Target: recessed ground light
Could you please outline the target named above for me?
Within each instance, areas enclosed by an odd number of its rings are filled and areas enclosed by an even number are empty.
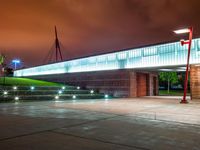
[[[4,90],[3,95],[7,95],[8,93],[9,92],[5,91]]]
[[[13,89],[16,90],[17,90],[17,86],[14,86]]]
[[[31,86],[30,89],[33,90],[36,88],[33,86]]]
[[[58,94],[62,94],[63,93],[61,89],[60,91],[59,89]]]
[[[72,98],[75,99],[76,99],[76,95],[73,95]]]
[[[92,90],[91,89],[90,94],[93,94],[94,92],[94,90]]]
[[[80,88],[78,85],[77,89],[79,90]]]
[[[105,98],[107,99],[109,96],[108,94],[105,94],[104,97]]]
[[[63,85],[62,90],[65,90],[66,87],[64,86]]]
[[[19,97],[17,96],[13,99],[17,101],[18,99],[19,101]]]
[[[57,96],[56,94],[55,99],[58,100],[59,98],[58,94]]]

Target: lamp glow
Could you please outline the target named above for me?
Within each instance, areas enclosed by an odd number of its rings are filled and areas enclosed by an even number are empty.
[[[62,90],[60,90],[59,89],[58,94],[62,94]]]
[[[108,94],[105,94],[104,97],[105,98],[107,99],[109,97]]]
[[[80,88],[78,85],[77,89],[79,90]]]
[[[90,94],[93,94],[94,92],[94,90],[92,90],[91,89]]]
[[[183,29],[175,30],[174,33],[179,34],[189,33],[190,31],[190,29],[189,28],[185,28]]]
[[[3,95],[7,95],[8,93],[9,92],[5,91],[4,90]]]
[[[12,60],[13,63],[20,63],[21,61],[17,59]]]
[[[72,98],[75,99],[76,99],[76,95],[73,95]]]
[[[17,90],[17,87],[15,86],[14,85],[13,90]]]
[[[55,99],[58,100],[59,98],[58,94],[57,96],[56,94]]]
[[[66,87],[64,86],[63,85],[62,90],[65,90]]]
[[[31,86],[30,89],[33,90],[36,88],[33,86]]]
[[[17,101],[19,100],[19,97],[17,96],[13,99]]]
[[[22,62],[18,59],[14,59],[15,60],[12,60],[13,65],[14,63],[14,68],[16,71],[17,65],[18,64],[20,64]]]

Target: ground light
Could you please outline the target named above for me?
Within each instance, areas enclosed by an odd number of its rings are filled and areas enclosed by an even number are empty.
[[[63,85],[62,90],[65,90],[66,87],[64,86]]]
[[[105,94],[104,97],[106,99],[110,96],[107,94]]]
[[[60,90],[59,89],[58,94],[62,94],[63,92],[64,91]]]
[[[17,96],[13,99],[17,101],[19,100],[19,97]]]
[[[79,90],[80,88],[78,85],[77,89]]]
[[[9,92],[5,91],[4,90],[3,95],[8,95],[8,93]]]
[[[94,90],[92,90],[91,89],[90,94],[94,94]]]
[[[76,99],[76,95],[73,95],[72,98],[75,99]]]
[[[193,27],[189,27],[191,28],[187,28],[174,31],[174,33],[179,34],[189,33],[189,40],[181,40],[181,44],[182,46],[186,44],[188,44],[188,52],[187,61],[186,72],[184,84],[184,93],[183,98],[180,103],[188,103],[188,101],[186,99],[187,90],[188,82],[189,66],[190,54],[192,42],[193,31]]]
[[[15,86],[14,85],[13,90],[17,90],[17,86]]]
[[[58,94],[57,96],[56,94],[55,99],[58,100],[59,98]]]
[[[30,89],[33,90],[36,88],[33,86],[31,86]]]

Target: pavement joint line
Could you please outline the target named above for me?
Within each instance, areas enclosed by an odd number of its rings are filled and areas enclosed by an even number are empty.
[[[191,116],[200,116],[198,115],[187,114],[175,113],[165,113],[161,112],[149,111],[150,112],[145,111],[141,110],[143,111],[139,111],[132,113],[127,113],[126,115],[128,116],[132,114],[141,114],[139,113],[143,114],[141,113],[150,114],[156,114],[157,116],[158,113],[163,115],[167,114],[165,115],[178,115]]]
[[[50,132],[63,135],[70,136],[78,138],[85,139],[89,140],[96,141],[109,144],[117,145],[131,148],[136,148],[140,150],[150,150],[150,149],[138,146],[135,146],[124,144],[112,142],[99,139],[94,138],[90,138],[76,135],[67,133],[60,132],[54,131],[50,131]]]
[[[187,125],[190,125],[198,127],[200,126],[199,124],[196,124],[186,123],[178,121],[163,120],[161,119],[154,119],[142,117],[136,115],[134,114],[142,113],[142,112],[154,110],[153,108],[148,108],[134,112],[135,113],[121,114],[111,113],[99,111],[88,110],[84,109],[72,108],[67,108],[65,109],[73,110],[79,110],[87,112],[93,112],[98,113],[107,114],[111,115],[110,114],[118,116],[125,116],[130,117],[130,115],[132,115],[136,117],[150,120],[155,120],[163,122],[179,123]],[[54,107],[52,106],[46,106],[46,108],[43,109],[50,109],[48,108],[47,107]],[[18,114],[8,114],[10,115],[14,115],[19,116]],[[159,108],[165,108],[164,106],[160,106]],[[60,108],[64,109],[66,108],[64,107],[57,107]],[[172,115],[176,114],[175,115],[177,114],[175,113],[170,113]],[[191,114],[184,114],[189,116]],[[149,112],[152,113],[157,113],[155,112]],[[28,116],[23,116],[26,117],[30,117]],[[40,110],[39,107],[38,110]],[[4,113],[1,114],[4,115]],[[30,118],[25,118],[28,119]]]
[[[200,124],[195,124],[187,123],[176,121],[165,120],[159,119],[154,119],[137,116],[133,116],[141,119],[143,119],[148,120],[161,122],[164,123],[170,123],[184,125],[195,127],[196,127],[200,128]],[[126,117],[130,117],[132,116],[128,116]],[[136,119],[135,117],[134,119]]]
[[[106,114],[111,115],[124,116],[123,114],[112,113],[100,111],[88,110],[84,109],[72,108],[58,107],[63,109],[66,108],[64,109],[77,110],[88,112],[92,112]]]
[[[10,114],[0,113],[0,116],[4,116],[5,117],[10,116],[8,117],[16,116],[21,118],[17,118],[17,120],[22,121],[24,121],[32,119],[33,118],[31,118],[28,116],[20,116],[16,114]],[[23,117],[23,118],[22,119],[22,117]]]
[[[60,107],[56,107],[59,109],[64,109],[73,110],[77,111],[76,110],[87,112],[91,112],[104,114],[113,115],[121,116],[125,116],[125,114],[121,114],[113,113],[98,111],[90,110],[83,109],[73,108]],[[13,114],[14,113],[7,114],[0,112],[0,116],[1,114],[4,115],[12,115],[21,116],[23,115]],[[49,106],[50,108],[55,109],[53,106]],[[36,110],[40,110],[40,108],[35,108],[37,109],[33,109]],[[42,108],[43,110],[46,109],[50,109],[48,108]],[[31,117],[29,116],[23,116],[26,117]]]
[[[191,116],[200,116],[198,115],[191,114],[179,113],[172,113],[168,112],[170,113],[159,112],[159,114],[165,114],[174,115],[178,115]],[[152,111],[147,112],[150,113],[158,114],[158,112]],[[136,112],[137,113],[141,113],[146,111],[140,111]],[[134,114],[135,114],[135,113],[131,113]],[[129,114],[131,114],[130,112]]]
[[[146,108],[148,109],[143,109],[135,112],[133,113],[132,114],[143,112],[148,111],[151,113],[156,113],[157,115],[157,113],[154,109],[156,108]],[[175,113],[171,113],[169,112],[165,114],[178,115],[180,114],[183,115],[188,115],[189,116],[190,115],[195,116],[191,114]],[[163,106],[159,106],[161,107],[157,107],[156,109],[167,108]],[[166,113],[159,112],[160,114],[164,114]],[[132,113],[128,113],[130,114]],[[197,114],[196,116],[198,116]]]
[[[122,114],[112,113],[100,111],[89,110],[81,108],[82,109],[78,108],[71,108],[60,106],[50,106],[48,107],[55,108],[68,109],[75,110],[79,110],[89,112],[95,112],[99,113],[110,114],[122,116],[127,116],[125,115],[127,114]],[[147,109],[143,109],[136,112],[136,113],[139,112],[151,110],[154,110],[154,108],[145,108]],[[160,107],[156,107],[159,108],[166,108],[163,106],[158,106]],[[132,113],[128,113],[127,115],[130,114]]]
[[[4,141],[13,139],[26,136],[38,134],[50,131],[52,131],[64,128],[68,128],[75,127],[87,124],[101,121],[113,118],[120,117],[118,116],[111,116],[113,117],[108,117],[94,120],[90,121],[88,121],[72,125],[59,127],[57,128],[50,129],[46,130],[38,131],[30,133],[18,135],[10,137],[0,139],[0,142],[3,142]]]
[[[105,114],[114,115],[118,117],[122,116],[123,117],[131,117],[131,115],[135,117],[147,120],[154,120],[167,123],[167,122],[174,123],[182,124],[187,125],[198,127],[200,127],[200,124],[196,124],[186,123],[179,121],[161,120],[163,119],[154,119],[142,117],[135,115],[136,114],[147,111],[152,110],[153,110],[153,108],[149,108],[138,111],[134,113],[125,114],[121,114],[111,113],[99,111],[88,110],[75,108],[68,108],[66,109],[75,110],[79,110],[87,112],[92,112]],[[12,114],[8,114],[10,115],[14,115],[18,116],[20,115]],[[108,117],[107,119],[114,118],[115,117],[110,117],[110,118]],[[93,121],[89,122],[88,123],[95,122],[95,121],[94,119]],[[97,120],[101,121],[101,119],[97,119],[96,121],[99,121]],[[30,118],[25,118],[25,120],[29,119]],[[66,126],[68,129],[68,127],[72,127],[70,126]],[[28,116],[22,116],[25,117],[30,117]],[[60,128],[65,128],[65,126],[63,127]],[[163,108],[162,106],[159,108]],[[65,108],[61,107],[59,108],[63,108],[63,109]],[[103,119],[103,120],[107,120],[105,119]],[[156,112],[151,112],[154,113]],[[47,107],[46,109],[48,109]],[[171,114],[173,114],[172,112]],[[3,115],[5,115],[4,113]],[[87,125],[87,121],[86,123]],[[71,126],[73,127],[73,125]]]

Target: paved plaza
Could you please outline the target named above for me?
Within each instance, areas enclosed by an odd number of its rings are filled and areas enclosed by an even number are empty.
[[[170,99],[159,97],[145,97],[143,98],[117,99],[107,100],[82,100],[60,101],[29,102],[3,103],[0,104],[0,149],[5,150],[27,150],[31,149],[36,150],[64,150],[134,150],[200,150],[200,102],[196,101],[193,101],[188,104],[179,104],[180,99],[175,97]]]

